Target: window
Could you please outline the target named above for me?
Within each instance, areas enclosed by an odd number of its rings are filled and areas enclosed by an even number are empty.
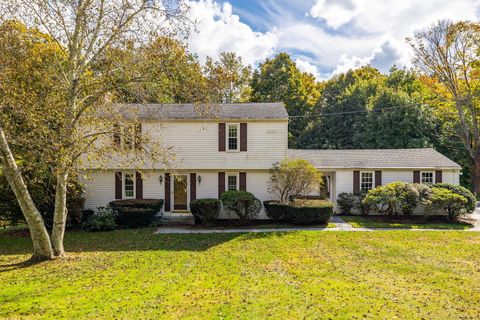
[[[230,191],[234,191],[238,190],[238,178],[237,174],[228,174],[227,177],[227,190]]]
[[[434,176],[433,172],[429,171],[431,172],[421,172],[421,183],[434,183]]]
[[[126,173],[125,175],[124,173],[124,198],[134,198],[135,196],[135,191],[134,174],[130,173]]]
[[[373,172],[361,172],[360,175],[360,191],[367,191],[373,189]]]
[[[228,148],[227,149],[231,151],[235,151],[238,150],[238,139],[239,125],[237,124],[228,124],[227,127],[227,144]]]
[[[114,144],[124,150],[129,150],[138,149],[140,146],[141,124],[136,125],[132,125],[115,125],[114,132]]]

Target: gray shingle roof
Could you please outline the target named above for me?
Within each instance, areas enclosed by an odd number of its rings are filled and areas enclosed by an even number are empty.
[[[279,120],[288,120],[288,114],[283,103],[234,103],[230,104],[121,104],[117,105],[127,118],[132,117],[143,119],[160,120],[203,120],[208,119],[231,120],[243,120],[253,119],[266,120],[270,119]]]
[[[311,150],[289,149],[288,153],[290,157],[301,158],[309,161],[318,168],[407,168],[428,169],[443,168],[462,169],[458,164],[431,148],[421,148],[417,149],[367,149],[345,150]]]

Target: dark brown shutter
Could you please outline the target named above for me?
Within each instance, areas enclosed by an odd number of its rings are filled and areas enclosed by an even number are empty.
[[[381,186],[382,184],[382,171],[375,171],[375,187]]]
[[[240,172],[239,175],[239,189],[243,191],[246,191],[246,172]]]
[[[218,130],[218,144],[219,142],[218,149],[220,151],[225,151],[226,145],[226,124],[224,123],[219,123]]]
[[[136,172],[135,180],[136,190],[136,199],[143,199],[143,183],[142,176],[140,172]]]
[[[115,199],[119,200],[122,199],[122,172],[116,172],[115,175]]]
[[[142,149],[142,125],[141,123],[135,125],[135,148],[139,150]]]
[[[247,123],[240,123],[240,151],[247,151]]]
[[[435,172],[435,183],[442,183],[442,171],[440,170],[436,171]]]
[[[416,183],[420,183],[420,171],[413,171],[413,182]]]
[[[165,212],[169,212],[171,209],[171,205],[170,184],[171,182],[170,175],[169,173],[165,173],[164,196],[164,210]]]
[[[192,201],[196,199],[196,182],[197,184],[196,177],[196,173],[190,173],[190,201]]]
[[[120,129],[120,125],[118,124],[114,124],[113,133],[113,142],[115,147],[120,147],[121,143]]]
[[[353,171],[353,193],[359,193],[360,191],[360,171]]]
[[[225,190],[225,172],[218,172],[218,196],[219,200],[222,194]]]

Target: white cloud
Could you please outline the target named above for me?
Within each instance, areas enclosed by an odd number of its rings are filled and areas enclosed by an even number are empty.
[[[299,70],[312,74],[314,77],[318,79],[322,77],[321,76],[319,72],[318,67],[305,60],[298,58],[295,61],[296,64]]]
[[[190,9],[189,14],[190,18],[196,22],[196,27],[187,41],[190,50],[198,55],[201,62],[203,63],[207,56],[217,58],[220,53],[226,51],[232,51],[241,56],[244,63],[254,65],[273,54],[278,42],[278,40],[274,30],[264,33],[253,31],[250,26],[240,21],[239,16],[232,14],[232,8],[231,4],[227,2],[220,5],[210,0],[201,0],[197,2],[193,1],[189,2]]]

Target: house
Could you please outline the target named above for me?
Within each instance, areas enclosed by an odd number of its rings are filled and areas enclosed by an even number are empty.
[[[141,134],[148,133],[152,139],[171,147],[176,159],[175,171],[171,171],[154,164],[144,168],[142,176],[133,167],[122,166],[114,162],[102,169],[93,163],[86,163],[84,172],[89,178],[84,180],[85,188],[86,207],[93,209],[103,206],[116,199],[141,198],[164,199],[164,215],[188,214],[190,201],[197,198],[218,198],[225,190],[247,190],[262,201],[276,199],[268,190],[269,171],[274,163],[288,157],[296,157],[308,160],[324,174],[325,183],[317,192],[334,201],[340,192],[355,192],[395,181],[436,183],[443,182],[458,184],[461,167],[433,149],[341,150],[288,150],[288,115],[282,103],[246,103],[242,104],[223,104],[212,106],[210,110],[205,109],[199,110],[199,106],[191,104],[165,104],[127,105],[135,110],[141,125],[138,129]],[[119,137],[112,137],[115,143],[120,143]],[[263,210],[260,217],[265,217]]]

